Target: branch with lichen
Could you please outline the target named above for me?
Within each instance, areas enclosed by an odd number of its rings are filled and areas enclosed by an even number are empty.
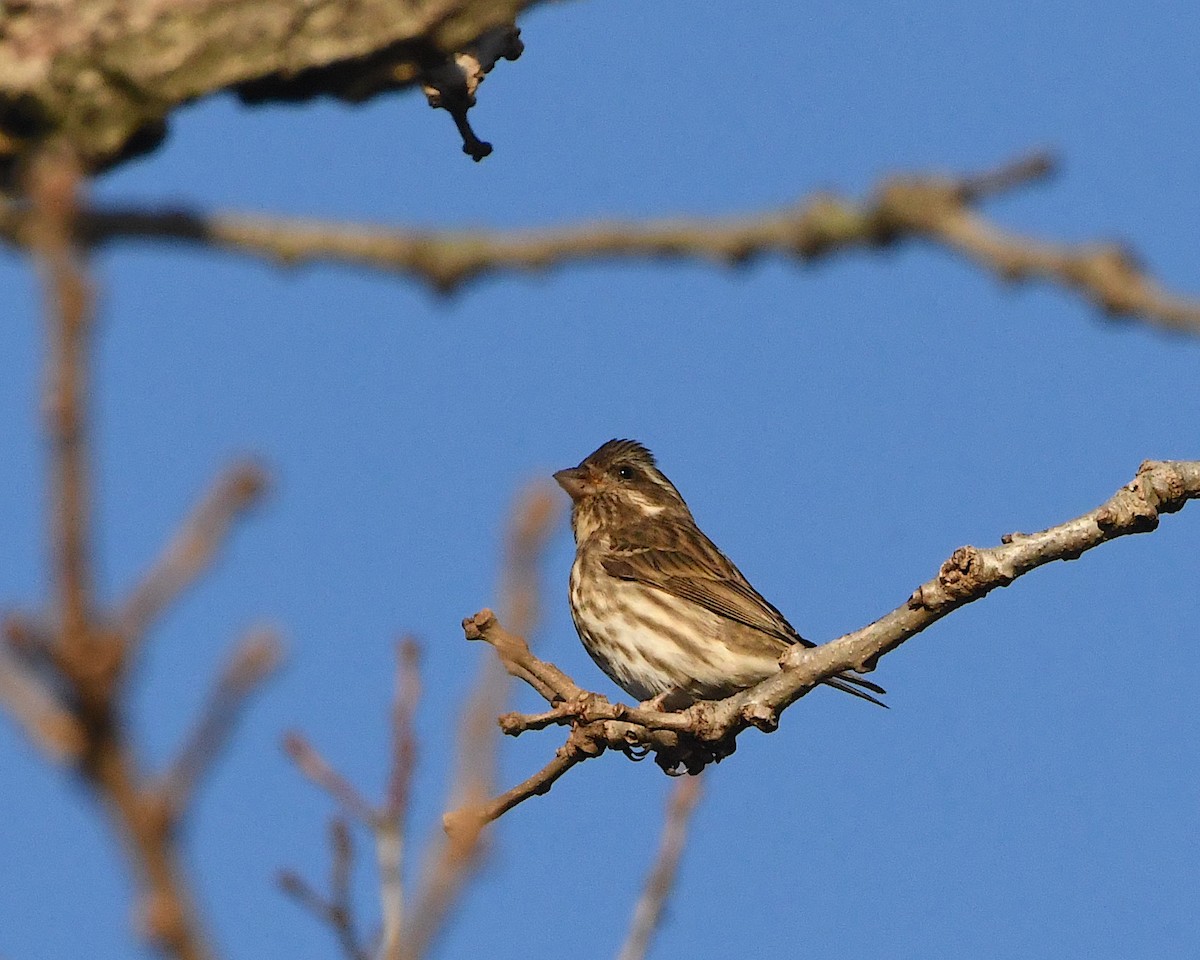
[[[469,815],[493,821],[529,798],[546,793],[558,778],[582,761],[615,749],[636,760],[651,754],[666,772],[695,774],[735,752],[737,737],[751,726],[767,733],[777,728],[782,712],[825,680],[844,671],[870,672],[880,659],[945,616],[1041,566],[1057,560],[1072,560],[1114,538],[1155,530],[1162,516],[1180,510],[1190,500],[1200,498],[1200,461],[1146,461],[1133,480],[1100,506],[1074,519],[1033,534],[1011,533],[993,548],[962,547],[955,551],[933,578],[916,588],[906,602],[870,625],[813,649],[794,645],[781,656],[779,674],[721,701],[700,701],[680,712],[661,712],[617,703],[582,689],[557,667],[534,656],[520,636],[505,629],[488,609],[463,621],[466,638],[488,642],[509,674],[524,681],[548,701],[550,709],[538,714],[509,713],[499,718],[501,730],[512,736],[553,726],[570,727],[568,738],[544,768]],[[447,814],[446,827],[454,831],[465,813]]]
[[[1136,318],[1164,329],[1200,333],[1200,301],[1169,292],[1152,279],[1125,249],[1115,244],[1070,245],[1049,243],[1004,230],[984,219],[975,208],[985,199],[1045,179],[1054,169],[1050,158],[1037,154],[974,176],[903,175],[886,178],[864,203],[825,192],[789,208],[750,216],[605,223],[525,232],[393,230],[365,226],[227,214],[205,214],[179,209],[94,208],[81,214],[80,232],[94,246],[132,240],[154,240],[221,249],[286,264],[337,262],[404,275],[446,294],[487,275],[536,272],[581,262],[652,259],[691,260],[735,266],[769,255],[807,263],[851,250],[884,249],[903,241],[923,241],[953,252],[1007,282],[1039,281],[1071,290],[1110,316]],[[29,243],[28,205],[12,200],[0,206],[0,237],[20,246]]]
[[[12,173],[22,155],[53,139],[68,143],[89,171],[107,168],[157,148],[164,138],[171,112],[199,98],[230,91],[249,104],[329,97],[357,103],[391,91],[420,86],[432,105],[450,112],[463,137],[463,150],[478,161],[492,149],[475,135],[466,119],[480,81],[499,59],[517,59],[523,50],[514,18],[535,0],[360,0],[353,4],[318,1],[299,5],[289,0],[136,0],[78,0],[74,2],[3,4],[0,12],[0,180]]]

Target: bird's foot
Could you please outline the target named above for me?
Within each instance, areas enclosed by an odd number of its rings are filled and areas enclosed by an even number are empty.
[[[639,707],[644,710],[658,712],[678,712],[687,708],[694,702],[694,698],[684,691],[676,690],[669,690],[661,693],[649,699],[639,703]]]

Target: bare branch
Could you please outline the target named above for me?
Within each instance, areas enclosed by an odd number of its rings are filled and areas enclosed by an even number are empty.
[[[354,854],[350,832],[345,820],[336,817],[331,821],[330,838],[332,853],[330,886],[332,894],[328,900],[315,890],[296,872],[289,870],[279,871],[277,881],[281,890],[320,923],[329,927],[334,934],[347,960],[368,960],[368,952],[359,944],[349,887]]]
[[[351,893],[351,883],[354,861],[354,850],[351,832],[347,820],[335,816],[330,823],[330,842],[332,853],[330,883],[330,919],[347,960],[365,960],[366,952],[359,943]]]
[[[141,643],[153,622],[191,585],[204,573],[225,541],[235,520],[260,499],[266,487],[266,475],[259,466],[248,462],[234,465],[217,478],[161,554],[142,577],[116,616],[116,630],[132,651]]]
[[[354,820],[373,828],[378,816],[377,812],[349,781],[333,769],[304,736],[296,732],[285,734],[283,745],[285,751],[304,775],[313,783],[328,794]]]
[[[494,790],[498,740],[494,717],[503,709],[508,691],[505,670],[489,657],[482,662],[480,677],[464,709],[460,725],[459,746],[449,805],[460,812],[451,816],[457,826],[430,842],[422,872],[422,882],[411,928],[405,939],[406,957],[414,960],[425,954],[442,928],[448,914],[480,856],[484,826],[494,818],[485,813],[489,795]],[[537,482],[518,496],[509,526],[502,583],[505,606],[528,633],[535,630],[539,613],[538,563],[560,516],[559,500],[548,486]]]
[[[684,778],[676,783],[669,798],[664,829],[655,861],[647,878],[645,887],[635,909],[628,935],[617,960],[643,960],[653,937],[661,923],[667,900],[674,886],[679,862],[686,843],[688,826],[692,815],[702,793],[700,776]]]
[[[405,639],[397,647],[397,675],[392,727],[393,757],[384,806],[377,819],[375,830],[377,862],[379,868],[381,911],[383,921],[381,955],[385,960],[396,960],[400,957],[404,925],[403,855],[405,844],[405,822],[409,805],[410,789],[416,754],[414,719],[420,693],[419,650],[414,640]]]
[[[88,461],[88,354],[91,324],[91,292],[74,238],[80,204],[81,170],[72,152],[57,145],[38,152],[31,165],[27,187],[32,199],[30,241],[39,263],[45,287],[48,351],[43,400],[46,433],[50,449],[51,554],[53,558],[60,652],[77,681],[86,684],[90,699],[100,700],[110,681],[109,672],[96,666],[107,666],[90,628],[93,600],[90,548],[90,513]]]
[[[0,648],[0,703],[23,728],[30,739],[53,761],[63,763],[75,762],[81,756],[86,744],[85,732],[77,720],[39,679],[6,651]]]
[[[277,668],[282,655],[282,643],[274,631],[260,630],[250,634],[238,645],[212,691],[199,719],[176,759],[162,778],[157,790],[173,816],[179,818],[185,813],[200,782],[227,743],[238,716],[248,700]]]
[[[468,806],[448,812],[443,816],[443,824],[449,836],[475,836],[487,825],[532,796],[544,795],[561,776],[587,756],[573,735],[564,746],[558,749],[554,758],[538,772],[482,806]]]
[[[751,726],[767,732],[776,729],[781,712],[825,679],[847,670],[870,671],[883,656],[946,615],[1033,570],[1054,560],[1072,560],[1112,538],[1155,530],[1162,515],[1178,511],[1191,499],[1200,498],[1200,461],[1146,461],[1133,480],[1102,505],[1073,520],[1033,534],[1006,534],[1000,546],[988,549],[961,547],[944,563],[936,577],[917,588],[905,604],[866,627],[817,648],[791,647],[781,659],[781,673],[722,701],[701,701],[675,714],[613,704],[597,694],[569,692],[576,686],[557,668],[534,657],[520,639],[505,631],[486,610],[463,622],[467,639],[483,639],[493,646],[510,672],[525,677],[555,708],[533,716],[510,715],[500,718],[504,731],[514,735],[552,725],[571,726],[569,741],[543,771],[489,803],[482,816],[493,820],[531,796],[544,793],[571,765],[614,748],[638,760],[652,751],[658,764],[669,772],[695,773],[735,751],[737,735]],[[460,817],[448,815],[452,825]]]
[[[344,224],[233,215],[209,215],[177,209],[157,211],[114,207],[93,209],[81,218],[81,231],[93,245],[128,239],[170,240],[191,245],[221,248],[286,264],[340,262],[406,275],[447,293],[491,273],[538,272],[578,262],[651,259],[696,260],[736,266],[768,254],[808,262],[849,250],[884,248],[904,240],[920,239],[951,250],[1006,281],[1039,280],[1069,288],[1111,316],[1136,318],[1166,329],[1200,334],[1200,301],[1167,292],[1137,266],[1136,258],[1117,245],[1056,245],[999,229],[974,212],[974,204],[1049,176],[1054,166],[1045,154],[1035,154],[982,174],[963,176],[910,175],[887,178],[865,204],[826,192],[790,208],[741,217],[600,223],[552,230],[505,233],[482,231],[403,231]],[[26,208],[17,202],[0,207],[0,235],[14,243],[24,243]]]
[[[522,637],[508,631],[500,626],[491,610],[486,608],[471,617],[464,619],[462,626],[467,640],[484,640],[492,646],[508,674],[526,682],[549,702],[577,699],[586,692],[554,665],[535,657]]]
[[[31,159],[28,186],[32,200],[31,245],[37,253],[46,285],[48,350],[45,396],[45,428],[50,450],[48,511],[51,516],[51,586],[54,598],[48,642],[39,637],[27,651],[63,691],[63,702],[82,737],[77,770],[108,811],[132,867],[138,895],[138,925],[142,936],[159,952],[181,960],[209,960],[213,954],[204,936],[179,859],[172,816],[155,792],[147,789],[122,724],[120,697],[124,640],[105,628],[95,608],[90,537],[90,495],[87,433],[89,372],[90,292],[77,244],[78,194],[82,190],[79,158],[59,140],[43,144]]]

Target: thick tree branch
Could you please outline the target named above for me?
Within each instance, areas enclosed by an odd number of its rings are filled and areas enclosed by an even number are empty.
[[[599,694],[583,692],[557,668],[536,658],[520,638],[503,628],[488,609],[463,622],[467,638],[488,641],[509,673],[526,680],[551,703],[552,710],[536,715],[509,714],[500,718],[501,728],[512,736],[551,725],[570,726],[570,738],[546,768],[492,801],[481,811],[486,819],[495,819],[530,797],[545,793],[572,765],[612,748],[639,760],[652,751],[658,764],[667,771],[695,773],[735,751],[737,735],[751,726],[768,732],[777,728],[781,712],[826,679],[846,670],[869,671],[885,655],[951,612],[1051,561],[1077,559],[1083,553],[1117,537],[1155,530],[1162,515],[1180,510],[1188,500],[1200,498],[1200,461],[1146,461],[1133,480],[1102,505],[1077,518],[1033,534],[1007,534],[999,546],[984,549],[968,546],[956,550],[933,579],[919,586],[904,604],[866,627],[816,648],[791,647],[781,658],[781,673],[722,701],[702,701],[674,714],[612,704]],[[447,814],[447,826],[453,828],[465,811]]]
[[[619,222],[513,233],[482,231],[406,231],[356,225],[223,214],[206,215],[184,210],[94,209],[81,216],[80,230],[95,246],[130,239],[163,240],[228,250],[285,264],[340,262],[408,276],[446,293],[491,274],[540,271],[579,262],[652,259],[695,260],[732,265],[771,255],[807,262],[850,250],[885,248],[902,241],[923,240],[954,252],[1008,282],[1038,280],[1070,289],[1111,316],[1137,318],[1164,329],[1200,333],[1200,301],[1166,291],[1136,265],[1136,259],[1114,244],[1071,245],[1047,243],[998,228],[973,209],[983,200],[1048,177],[1054,165],[1040,153],[975,176],[906,175],[886,179],[865,204],[831,194],[817,195],[793,207],[746,217]],[[17,201],[0,206],[0,236],[16,244],[28,243],[27,207]]]
[[[433,105],[450,110],[464,137],[464,150],[477,159],[491,150],[471,133],[465,117],[481,78],[500,58],[515,59],[521,53],[514,17],[534,0],[360,0],[352,5],[332,0],[299,4],[286,0],[145,0],[132,6],[125,0],[31,0],[0,7],[0,167],[17,157],[32,144],[52,137],[68,140],[89,169],[104,168],[156,147],[164,137],[168,115],[176,108],[201,97],[232,89],[249,103],[330,96],[356,103],[387,91],[420,84]]]

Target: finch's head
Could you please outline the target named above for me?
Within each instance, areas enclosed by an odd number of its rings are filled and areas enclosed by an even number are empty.
[[[609,441],[587,457],[576,467],[556,472],[554,478],[572,498],[577,525],[581,510],[620,522],[628,522],[665,513],[689,513],[686,504],[673,484],[658,470],[654,457],[647,448],[637,441],[613,439]]]

